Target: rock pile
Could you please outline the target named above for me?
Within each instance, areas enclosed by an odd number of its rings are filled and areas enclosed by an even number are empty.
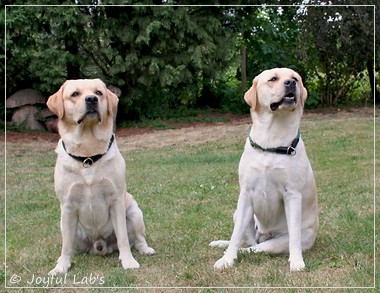
[[[54,130],[52,126],[54,123],[55,117],[53,113],[46,107],[46,99],[39,91],[32,89],[24,89],[15,93],[6,100],[6,105],[7,109],[11,109],[13,113],[11,123],[18,127],[23,128],[30,130],[46,130],[46,128]]]

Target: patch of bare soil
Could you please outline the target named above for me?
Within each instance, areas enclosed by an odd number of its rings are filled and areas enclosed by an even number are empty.
[[[121,150],[129,150],[143,148],[150,148],[161,147],[169,145],[176,145],[182,143],[196,144],[211,140],[211,141],[224,136],[228,132],[234,131],[234,128],[240,125],[245,125],[250,123],[249,115],[242,116],[230,114],[226,114],[229,121],[225,122],[199,122],[183,123],[165,122],[176,129],[164,130],[154,130],[149,127],[141,128],[136,128],[132,127],[119,129],[116,130],[116,134],[118,145]],[[59,139],[59,134],[48,132],[21,132],[7,131],[6,136],[0,137],[3,141],[6,138],[7,143],[49,143],[56,144]]]
[[[166,146],[171,146],[187,144],[195,145],[210,141],[214,141],[226,137],[234,137],[234,135],[241,136],[248,127],[250,123],[249,116],[240,119],[227,122],[211,123],[192,123],[188,125],[182,125],[182,127],[176,129],[148,131],[148,132],[132,135],[128,135],[128,129],[120,131],[122,134],[125,130],[127,135],[118,135],[118,145],[121,151],[146,148],[158,148]],[[117,135],[121,133],[117,131]]]
[[[210,141],[214,141],[224,137],[228,137],[241,136],[245,134],[251,122],[249,115],[215,114],[213,115],[228,116],[229,122],[204,122],[182,123],[169,123],[176,129],[164,130],[153,130],[149,127],[145,128],[128,128],[118,129],[116,132],[119,148],[124,151],[143,148],[157,148],[170,145],[189,144],[198,144]],[[340,109],[316,110],[306,111],[304,115],[304,119],[312,119],[315,117],[325,116],[331,118],[347,119],[351,117],[366,116],[374,116],[374,108],[356,108],[354,109]],[[59,139],[58,133],[38,132],[28,132],[30,133],[8,131],[6,134],[6,141],[12,143],[49,143],[56,144]],[[376,116],[378,116],[380,109],[376,109]],[[4,141],[4,134],[0,139]]]

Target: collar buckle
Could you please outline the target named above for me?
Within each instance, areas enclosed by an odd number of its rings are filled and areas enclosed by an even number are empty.
[[[89,157],[84,160],[83,161],[83,167],[86,168],[90,167],[94,162],[94,160],[90,157]]]
[[[295,146],[294,148],[291,144],[287,149],[287,154],[291,156],[295,156],[296,154]]]

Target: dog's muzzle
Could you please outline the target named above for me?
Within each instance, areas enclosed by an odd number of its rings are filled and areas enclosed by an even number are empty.
[[[272,111],[276,111],[281,105],[284,105],[290,107],[296,104],[297,100],[296,99],[296,81],[291,79],[289,79],[284,81],[285,91],[285,96],[278,102],[272,103],[270,104],[270,108]]]
[[[85,101],[87,112],[88,113],[92,111],[97,112],[98,106],[98,97],[94,96],[87,96],[86,98],[85,96]]]
[[[86,95],[85,100],[86,111],[82,118],[77,121],[78,124],[81,124],[86,117],[93,118],[100,120],[100,115],[98,109],[98,97],[96,96],[87,96]]]

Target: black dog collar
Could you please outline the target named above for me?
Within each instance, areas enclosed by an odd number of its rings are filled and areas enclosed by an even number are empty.
[[[83,167],[87,168],[89,167],[101,158],[102,158],[102,156],[106,154],[110,148],[115,138],[115,137],[114,133],[111,137],[108,148],[106,153],[102,154],[95,155],[90,157],[86,157],[76,156],[69,153],[67,151],[64,143],[62,139],[62,146],[63,148],[66,152],[69,155],[74,159],[83,163]]]
[[[264,148],[259,145],[253,141],[249,135],[248,136],[251,146],[255,149],[259,149],[265,152],[271,152],[279,154],[284,154],[293,156],[296,155],[296,151],[295,149],[299,141],[300,137],[300,131],[298,128],[298,132],[296,137],[289,146],[282,146],[275,148]]]

